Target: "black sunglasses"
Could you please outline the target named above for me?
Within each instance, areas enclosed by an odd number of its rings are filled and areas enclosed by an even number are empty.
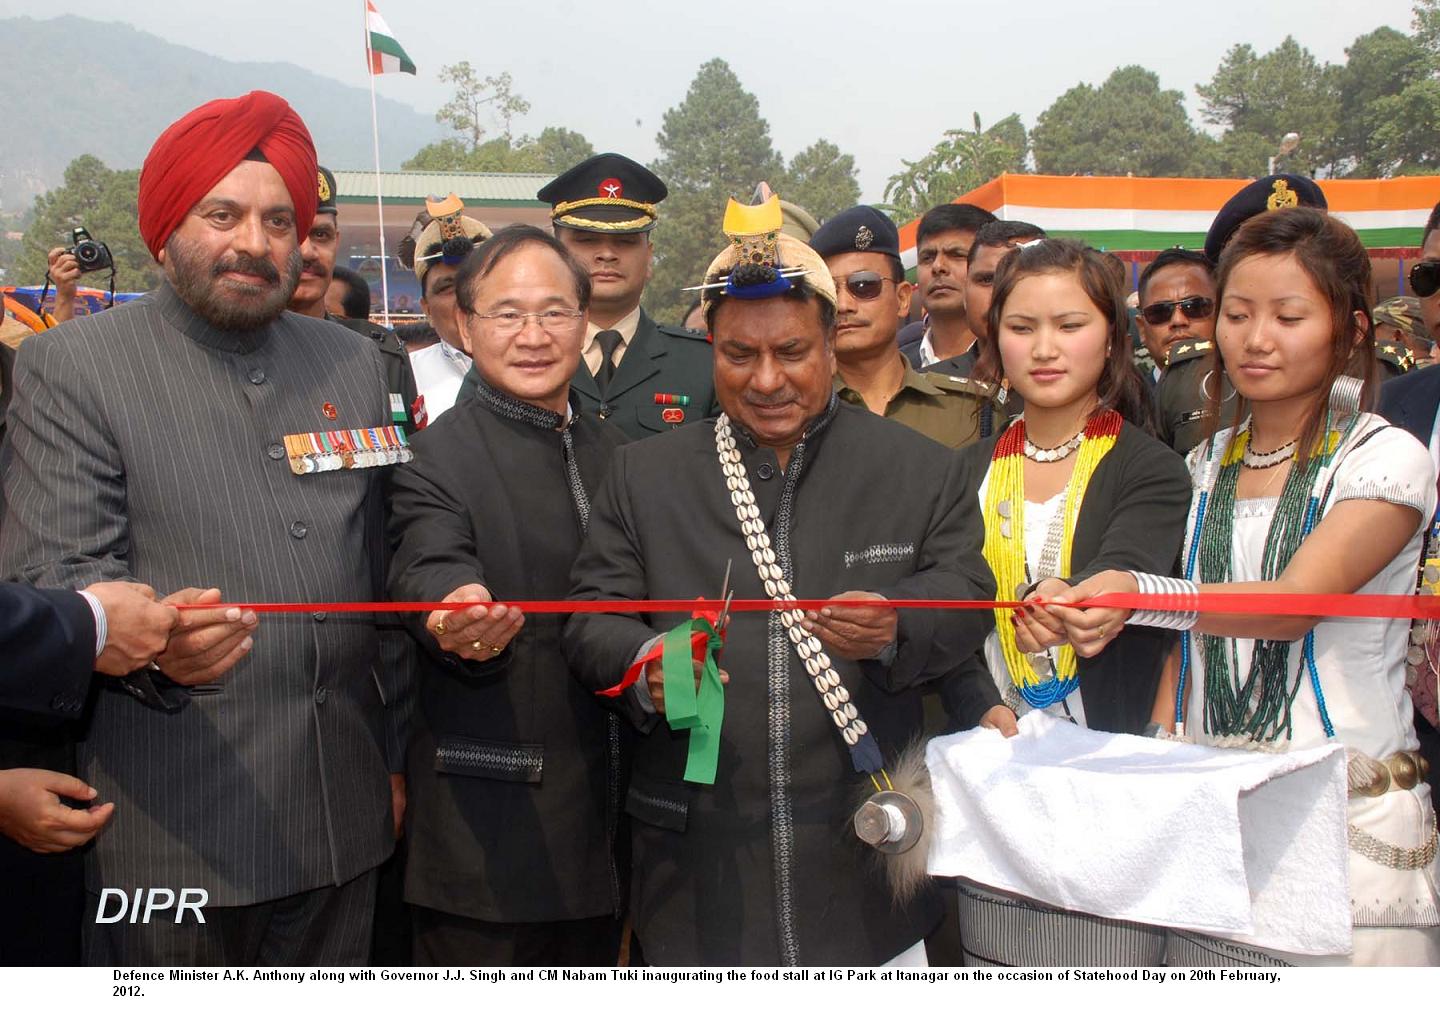
[[[842,277],[834,279],[837,283],[842,284],[851,295],[858,300],[867,301],[878,298],[881,294],[884,284],[889,282],[898,284],[898,280],[882,277],[878,272],[870,271],[858,271]]]
[[[1205,297],[1194,296],[1178,301],[1158,301],[1143,308],[1140,313],[1149,324],[1157,326],[1162,325],[1171,320],[1174,310],[1178,308],[1188,320],[1201,320],[1209,318],[1214,310],[1214,300]]]
[[[1429,298],[1440,290],[1440,261],[1434,260],[1424,260],[1414,263],[1409,273],[1409,284],[1414,295],[1421,298]]]

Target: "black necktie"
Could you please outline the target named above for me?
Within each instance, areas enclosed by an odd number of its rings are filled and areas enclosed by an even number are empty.
[[[622,341],[622,336],[617,330],[602,330],[595,337],[602,351],[602,362],[596,378],[602,393],[606,390],[615,370],[613,359],[614,353]]]

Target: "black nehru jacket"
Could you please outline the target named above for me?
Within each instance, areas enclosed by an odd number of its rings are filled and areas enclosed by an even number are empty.
[[[1072,586],[1104,570],[1130,570],[1167,575],[1176,574],[1190,502],[1191,482],[1182,457],[1128,422],[1123,424],[1115,445],[1097,467],[1086,490],[1073,535],[1072,572],[1068,580]],[[1163,629],[1127,626],[1098,656],[1077,662],[1087,727],[1114,733],[1140,733],[1150,720],[1162,665],[1175,634]],[[978,506],[978,491],[989,468],[998,435],[959,451],[966,467],[969,496]],[[1002,703],[997,689],[991,704]]]
[[[648,961],[662,965],[870,965],[886,962],[920,940],[940,920],[937,899],[923,892],[904,907],[894,904],[876,855],[856,838],[849,822],[870,780],[857,772],[789,639],[767,613],[744,612],[730,618],[721,664],[730,674],[714,785],[684,782],[689,737],[645,720],[629,695],[615,700],[640,727],[626,805],[632,828],[635,927]],[[870,590],[890,598],[990,598],[994,585],[980,552],[981,522],[973,498],[966,498],[955,453],[899,424],[841,402],[796,451],[783,473],[774,452],[735,435],[760,514],[798,598],[824,598],[853,590]],[[621,448],[594,505],[589,534],[575,569],[574,599],[681,599],[717,595],[728,561],[736,598],[765,598],[716,453],[713,422],[704,422]],[[901,611],[894,659],[853,662],[832,655],[835,667],[889,762],[923,731],[920,685],[946,675],[980,646],[994,619],[989,612]],[[615,685],[644,642],[688,619],[687,615],[575,614],[566,625],[565,651],[578,675],[592,690]]]
[[[478,664],[441,651],[420,613],[411,615],[414,632],[428,653],[420,683],[420,706],[409,754],[406,901],[446,913],[497,923],[573,920],[613,914],[620,903],[609,838],[618,804],[619,758],[612,757],[606,710],[571,674],[560,647],[564,615],[528,615],[518,635],[498,657]],[[413,439],[414,461],[396,470],[392,502],[392,596],[401,601],[438,601],[462,585],[481,584],[498,600],[564,599],[583,532],[565,464],[561,432],[502,414],[479,396],[461,401]],[[570,427],[581,483],[591,498],[624,436],[610,425],[577,413]]]

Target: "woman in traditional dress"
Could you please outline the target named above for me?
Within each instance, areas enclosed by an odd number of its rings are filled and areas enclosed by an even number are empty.
[[[1371,404],[1373,359],[1369,256],[1351,228],[1318,210],[1297,208],[1259,215],[1240,228],[1218,265],[1217,349],[1238,397],[1234,417],[1188,457],[1195,492],[1187,527],[1183,580],[1117,571],[1098,575],[1067,593],[1076,599],[1103,592],[1413,593],[1426,525],[1435,512],[1435,475],[1427,450],[1411,436],[1359,407]],[[1177,965],[1434,964],[1440,961],[1435,819],[1417,748],[1405,678],[1409,624],[1404,620],[1235,615],[1062,609],[1082,652],[1094,651],[1126,625],[1162,625],[1186,630],[1165,671],[1155,716],[1182,738],[1225,747],[1287,751],[1340,742],[1350,755],[1349,860],[1355,946],[1348,956],[1308,956],[1270,952],[1249,944],[1178,932],[1171,935],[1167,961]]]
[[[1128,321],[1121,293],[1101,253],[1069,240],[1042,240],[1008,253],[996,272],[990,324],[1007,379],[1024,401],[1024,413],[1000,435],[964,450],[985,518],[985,555],[997,579],[998,600],[1044,599],[1101,570],[1120,568],[1169,573],[1177,558],[1191,490],[1181,458],[1142,429],[1148,418],[1144,392],[1131,365]],[[1166,650],[1174,636],[1166,631],[1137,629],[1112,642],[1104,653],[1083,659],[1070,644],[1063,620],[1036,608],[996,610],[998,629],[988,640],[983,655],[1003,702],[1017,715],[1037,708],[1072,722],[1105,731],[1139,733],[1148,722]],[[967,964],[1140,966],[1159,964],[1164,949],[1164,930],[1070,913],[961,882],[959,906]],[[985,724],[1013,731],[1016,716],[990,711]]]

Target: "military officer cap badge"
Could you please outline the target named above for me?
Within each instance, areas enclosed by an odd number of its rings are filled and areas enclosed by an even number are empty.
[[[896,258],[900,257],[898,228],[889,217],[875,207],[859,205],[840,212],[825,221],[811,238],[810,245],[824,258],[855,252],[882,254]]]
[[[322,166],[317,166],[317,214],[327,213],[338,214],[338,209],[336,205],[337,189],[335,177],[330,170]]]
[[[583,231],[613,233],[637,233],[651,231],[658,221],[658,205],[669,193],[663,181],[646,167],[625,156],[615,153],[603,153],[591,157],[561,174],[537,192],[536,198],[551,204],[552,225]]]
[[[1213,263],[1218,261],[1221,252],[1230,239],[1243,223],[1254,216],[1265,212],[1300,206],[1327,210],[1328,205],[1323,192],[1313,179],[1293,174],[1277,174],[1256,180],[1244,187],[1225,203],[1215,217],[1205,239],[1204,251]]]

